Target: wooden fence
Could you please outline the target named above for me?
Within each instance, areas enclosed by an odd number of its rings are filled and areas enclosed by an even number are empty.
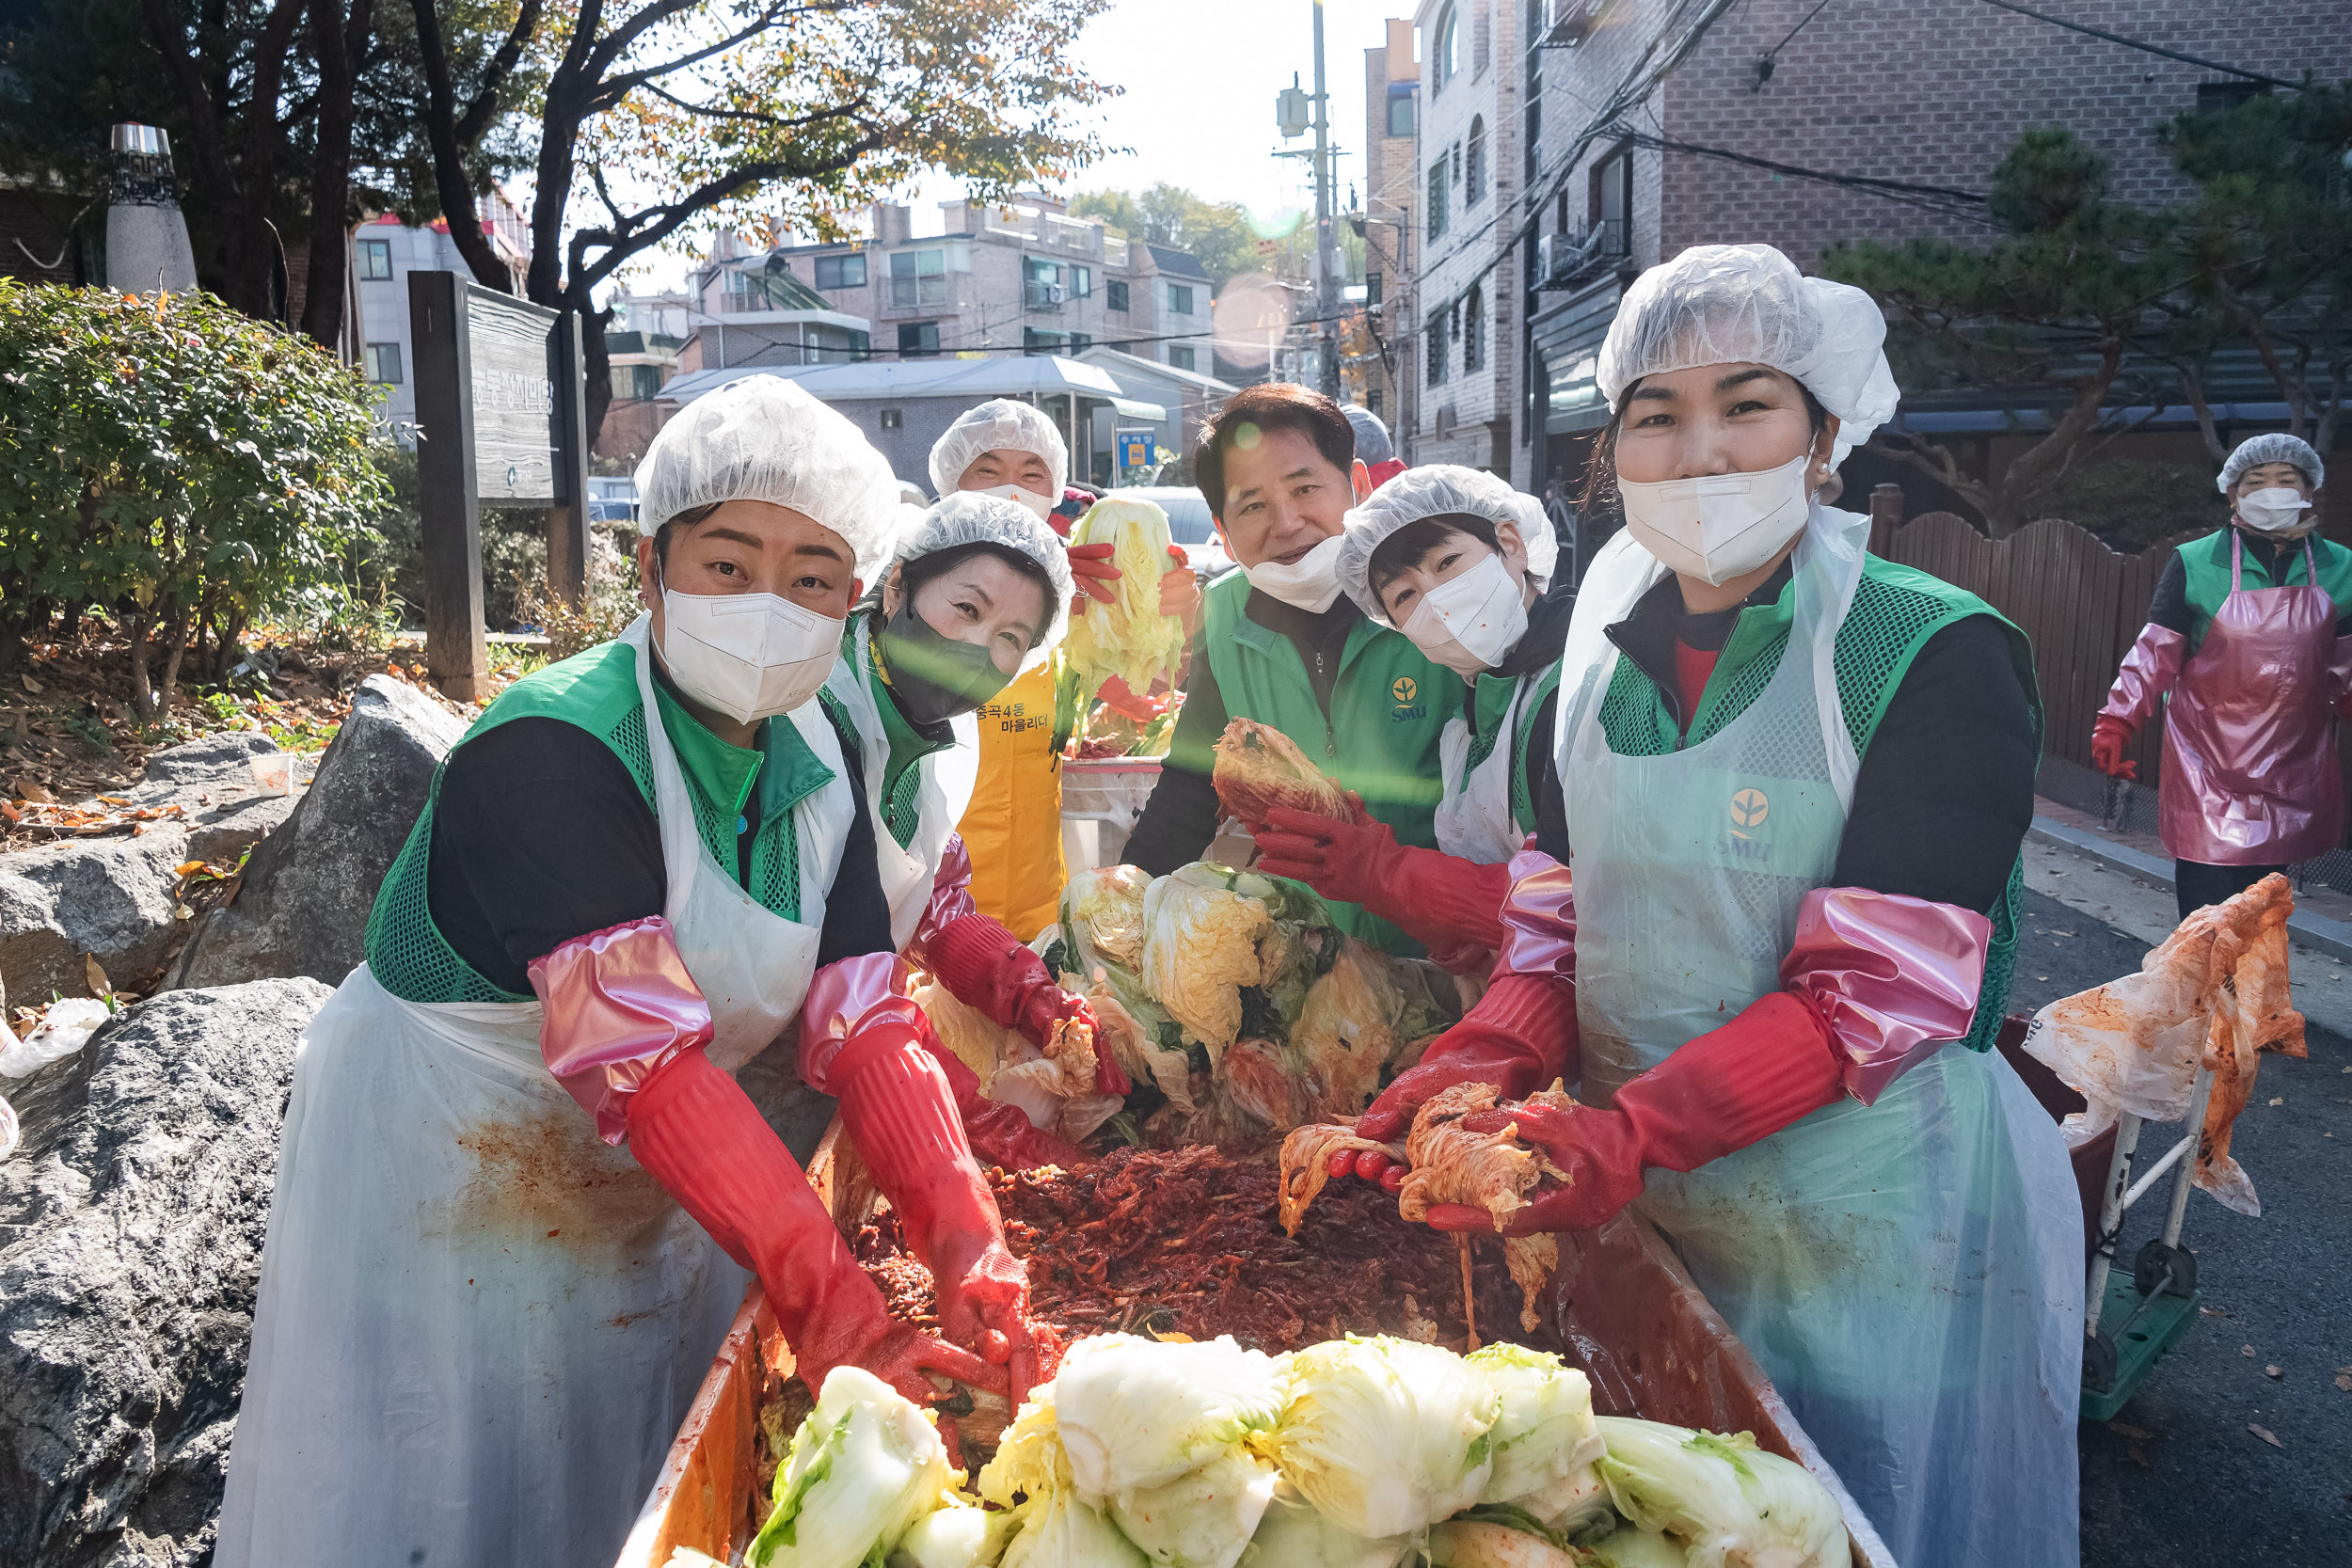
[[[1896,527],[1881,507],[1872,539],[1873,551],[1975,593],[2014,622],[2031,640],[2045,715],[2044,754],[2089,766],[2092,725],[2121,664],[2146,622],[2150,601],[2170,551],[2167,546],[2136,556],[2120,555],[2080,526],[2060,519],[2034,522],[2004,540],[1992,541],[1957,515],[1938,511]],[[2142,780],[2155,781],[2161,717],[2143,727],[2134,749]]]

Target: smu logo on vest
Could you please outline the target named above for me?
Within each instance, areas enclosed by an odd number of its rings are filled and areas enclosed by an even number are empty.
[[[1400,722],[1425,717],[1427,713],[1426,705],[1417,705],[1418,683],[1410,676],[1400,676],[1391,685],[1391,694],[1396,705],[1392,708],[1391,722]]]
[[[1771,812],[1771,802],[1765,792],[1750,785],[1734,790],[1728,805],[1729,830],[1722,842],[1729,858],[1761,864],[1770,863],[1771,846],[1763,832]]]

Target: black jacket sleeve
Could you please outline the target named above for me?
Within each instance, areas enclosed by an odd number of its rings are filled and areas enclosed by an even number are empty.
[[[1979,613],[1937,631],[1915,656],[1861,761],[1854,795],[1830,885],[1869,888],[1989,913],[2002,896],[2032,816],[2039,738],[2026,689],[2011,658],[2008,634],[1994,618]]]
[[[1213,785],[1214,746],[1225,730],[1229,717],[1202,642],[1203,633],[1197,633],[1191,652],[1189,683],[1160,778],[1125,847],[1121,859],[1154,876],[1166,875],[1200,858],[1215,836],[1222,814]]]
[[[881,885],[872,812],[868,808],[859,752],[850,736],[843,736],[842,751],[850,791],[852,816],[840,865],[829,893],[816,964],[818,969],[840,958],[895,950],[889,909]]]
[[[554,719],[522,717],[469,740],[453,752],[441,779],[428,863],[428,905],[437,927],[459,956],[486,978],[509,991],[528,992],[527,964],[574,937],[663,912],[667,885],[658,825],[626,767],[604,743],[578,726]]]
[[[2186,638],[2191,632],[2193,614],[2186,597],[2185,563],[2177,548],[2169,556],[2153,596],[2148,618],[2150,623],[2166,627]]]

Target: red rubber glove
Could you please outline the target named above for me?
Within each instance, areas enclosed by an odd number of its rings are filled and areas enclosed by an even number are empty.
[[[1370,816],[1352,791],[1348,799],[1357,819],[1350,824],[1290,808],[1273,806],[1264,814],[1269,831],[1257,833],[1258,858],[1250,868],[1262,874],[1303,881],[1327,899],[1359,905],[1398,926],[1432,950],[1499,949],[1504,938],[1500,913],[1512,881],[1508,863],[1480,864],[1429,848],[1399,846],[1390,826]]]
[[[1553,1164],[1570,1173],[1567,1181],[1547,1187],[1506,1227],[1508,1235],[1597,1227],[1641,1194],[1647,1168],[1689,1172],[1763,1139],[1842,1097],[1838,1057],[1826,1026],[1798,996],[1777,990],[1756,1001],[1729,1022],[1689,1042],[1618,1089],[1610,1109],[1579,1105],[1564,1111],[1536,1106],[1476,1113],[1460,1123],[1467,1132],[1493,1132],[1517,1122],[1518,1140],[1542,1148]],[[1491,1232],[1493,1220],[1484,1208],[1446,1203],[1430,1208],[1427,1223],[1438,1229]]]
[[[1576,1017],[1573,981],[1557,974],[1507,974],[1497,977],[1468,1016],[1431,1043],[1421,1061],[1392,1081],[1357,1121],[1358,1135],[1386,1143],[1402,1140],[1422,1102],[1444,1090],[1464,1083],[1493,1083],[1503,1099],[1518,1099],[1576,1071]],[[1333,1155],[1327,1167],[1330,1176],[1377,1180],[1391,1193],[1401,1185],[1406,1168],[1375,1150]]]
[[[2110,777],[2124,780],[2137,780],[2137,762],[2126,759],[2123,754],[2133,738],[2132,728],[2122,718],[2102,714],[2094,721],[2091,752],[2094,767]]]
[[[1107,603],[1116,600],[1118,591],[1113,586],[1121,575],[1119,569],[1110,563],[1115,548],[1110,543],[1068,546],[1067,554],[1075,585],[1081,594]],[[1085,599],[1073,598],[1072,609],[1073,614],[1082,612]]]
[[[696,1047],[664,1063],[627,1101],[628,1146],[635,1157],[739,1264],[756,1272],[796,1359],[796,1370],[814,1394],[834,1367],[852,1364],[873,1372],[917,1404],[931,1405],[941,1395],[926,1374],[936,1373],[995,1391],[1009,1388],[1008,1369],[923,1335],[889,1316],[878,1289],[861,1269],[801,1170],[740,1088]]]
[[[1025,1398],[1037,1371],[1036,1349],[1028,1323],[1026,1268],[1005,1248],[998,1208],[962,1133],[946,1077],[923,1044],[931,1030],[917,1006],[895,998],[861,1020],[848,1050],[860,1057],[846,1074],[838,1104],[844,1128],[900,1219],[912,1249],[932,1274],[942,1333],[950,1341],[975,1347],[985,1361],[1006,1366],[1012,1398]]]
[[[1100,1042],[1103,1035],[1086,1001],[1060,989],[1041,958],[996,920],[974,913],[952,921],[929,939],[924,951],[929,967],[949,992],[1005,1028],[1016,1029],[1042,1050],[1050,1043],[1056,1023],[1065,1021],[1084,1023]],[[1097,1091],[1125,1096],[1133,1087],[1105,1050],[1097,1050]]]

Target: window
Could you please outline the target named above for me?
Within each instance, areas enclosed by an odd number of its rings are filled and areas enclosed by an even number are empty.
[[[1474,73],[1483,73],[1488,69],[1490,58],[1490,8],[1487,0],[1477,0],[1474,18],[1472,55]]]
[[[1449,4],[1440,14],[1435,28],[1436,43],[1430,54],[1432,95],[1441,92],[1458,71],[1460,58],[1459,19],[1455,8]]]
[[[1073,331],[1068,337],[1068,353],[1073,356],[1080,355],[1091,346],[1093,341],[1089,334]]]
[[[1432,243],[1447,232],[1447,159],[1441,158],[1429,168],[1426,211],[1426,238]]]
[[[1486,311],[1482,287],[1473,284],[1465,306],[1463,366],[1465,372],[1472,372],[1486,368]]]
[[[1023,263],[1023,306],[1025,310],[1058,310],[1064,298],[1063,268],[1054,261],[1025,257]]]
[[[1024,327],[1024,353],[1027,355],[1058,355],[1068,352],[1068,334],[1044,331]]]
[[[1369,388],[1365,393],[1365,408],[1375,417],[1383,417],[1383,389],[1379,388]]]
[[[1109,311],[1119,313],[1127,313],[1130,309],[1129,284],[1122,280],[1109,280],[1106,284],[1106,307]]]
[[[1621,257],[1630,253],[1629,222],[1632,201],[1632,162],[1630,150],[1620,150],[1598,165],[1594,172],[1590,216],[1597,234],[1598,253]]]
[[[900,323],[898,327],[898,345],[900,357],[918,357],[937,355],[940,348],[938,322]]]
[[[1188,371],[1196,370],[1196,353],[1193,347],[1186,345],[1171,345],[1168,352],[1168,363],[1173,368]]]
[[[886,407],[879,410],[879,425],[882,430],[898,430],[902,428],[902,409],[898,407]]]
[[[614,366],[612,370],[612,382],[615,398],[624,401],[648,401],[658,396],[661,386],[660,367],[641,364]],[[397,345],[382,345],[396,350]]]
[[[945,303],[946,299],[945,251],[939,248],[896,252],[891,258],[891,304],[895,307],[914,307]]]
[[[2234,80],[2224,82],[2197,84],[2195,112],[2201,114],[2227,112],[2253,97],[2267,95],[2270,89],[2265,84],[2250,81]]]
[[[1450,182],[1456,185],[1461,183],[1463,176],[1463,150],[1461,141],[1457,140],[1451,147],[1449,151],[1450,170]]]
[[[1368,309],[1378,309],[1383,303],[1383,274],[1377,270],[1368,270],[1366,276],[1366,305]]]
[[[389,241],[381,239],[364,239],[358,242],[358,276],[362,280],[389,280],[392,277]]]
[[[1448,362],[1447,342],[1444,313],[1440,312],[1430,317],[1425,329],[1425,355],[1424,378],[1426,386],[1437,387],[1445,383]]]
[[[1168,287],[1168,309],[1173,314],[1187,315],[1194,314],[1194,291],[1191,285],[1170,283]]]
[[[1483,117],[1474,117],[1470,130],[1464,177],[1465,185],[1464,205],[1466,209],[1475,205],[1483,198],[1486,179],[1486,139]]]
[[[1089,266],[1073,264],[1067,267],[1067,286],[1069,297],[1073,299],[1091,297],[1091,270]]]
[[[393,385],[403,381],[401,347],[397,342],[366,343],[363,353],[363,374],[369,383]]]
[[[1415,130],[1415,98],[1410,88],[1403,84],[1391,84],[1387,106],[1387,135],[1392,138],[1412,136]]]
[[[871,357],[871,336],[868,330],[852,328],[848,330],[850,354],[852,359],[862,361]]]
[[[814,265],[815,287],[822,291],[834,291],[865,287],[867,281],[866,258],[862,252],[846,255],[816,258]]]

